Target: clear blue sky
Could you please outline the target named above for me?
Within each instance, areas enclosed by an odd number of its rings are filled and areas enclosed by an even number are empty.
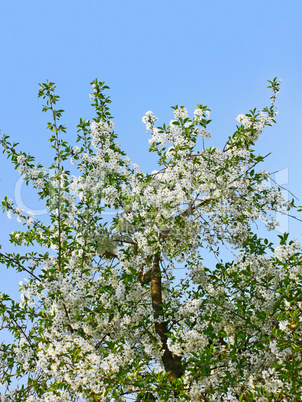
[[[41,111],[41,100],[37,98],[38,83],[47,79],[56,82],[61,100],[61,107],[67,111],[63,119],[68,128],[68,139],[73,142],[79,117],[88,118],[92,116],[88,94],[90,90],[89,82],[96,77],[111,86],[112,108],[120,143],[133,161],[150,171],[156,168],[153,157],[147,152],[148,140],[141,117],[149,109],[162,121],[168,122],[172,116],[170,105],[185,105],[192,113],[197,103],[207,104],[212,111],[212,121],[210,128],[215,146],[223,146],[227,137],[234,131],[237,115],[255,107],[261,108],[269,103],[269,92],[266,81],[276,76],[283,80],[277,103],[279,113],[276,126],[265,130],[257,148],[263,155],[273,152],[264,166],[270,171],[288,168],[289,187],[299,198],[302,205],[301,176],[302,83],[301,79],[302,63],[302,2],[298,0],[252,1],[150,0],[78,0],[24,1],[2,1],[0,8],[0,130],[20,143],[20,148],[37,156],[37,160],[48,166],[51,157],[46,127],[47,118]],[[0,199],[7,195],[12,199],[18,175],[4,155],[0,154]],[[15,294],[18,287],[15,276],[2,267],[0,273],[0,289]],[[4,214],[0,219],[0,244],[5,245],[10,231],[20,227],[15,220],[10,222]],[[30,208],[35,209],[40,204],[25,192],[24,198]],[[301,233],[300,227],[290,222],[290,230]]]

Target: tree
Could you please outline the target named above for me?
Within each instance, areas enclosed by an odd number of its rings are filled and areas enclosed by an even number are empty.
[[[265,158],[255,153],[254,146],[264,127],[275,123],[275,97],[279,90],[279,80],[269,81],[272,92],[270,107],[237,116],[239,124],[222,149],[213,147],[206,148],[210,110],[199,103],[191,119],[183,106],[173,106],[174,119],[167,125],[155,127],[156,117],[149,111],[142,119],[151,135],[149,151],[157,153],[159,170],[146,174],[124,154],[117,142],[109,106],[110,98],[103,93],[109,88],[102,82],[93,81],[91,99],[96,114],[92,121],[80,119],[76,146],[72,147],[64,138],[67,129],[60,122],[63,110],[57,108],[59,97],[55,93],[55,84],[48,81],[40,85],[39,96],[47,101],[42,111],[50,113],[52,120],[47,126],[51,133],[50,141],[56,155],[48,171],[28,154],[17,150],[18,143],[10,143],[7,135],[0,140],[4,150],[27,183],[32,183],[48,209],[50,222],[46,223],[31,216],[6,197],[1,204],[9,217],[15,214],[25,229],[11,233],[10,240],[13,245],[35,246],[35,250],[24,254],[3,252],[0,256],[1,264],[28,275],[28,280],[20,284],[21,298],[18,302],[3,293],[0,300],[2,328],[10,331],[14,341],[1,344],[1,382],[8,387],[4,397],[8,401],[127,401],[300,401],[302,393],[301,366],[301,249],[297,240],[289,240],[289,234],[280,235],[279,246],[257,235],[252,224],[261,217],[269,231],[275,227],[274,211],[286,213],[294,204],[282,199],[281,190],[268,185],[268,172],[256,168]],[[103,217],[106,206],[117,210],[110,222]],[[80,173],[76,176],[65,167],[70,159]],[[225,245],[233,255],[230,261],[220,252]],[[175,269],[181,265],[186,274],[180,278]],[[213,255],[218,263],[207,263],[207,255]],[[12,380],[20,382],[18,387],[13,386]]]

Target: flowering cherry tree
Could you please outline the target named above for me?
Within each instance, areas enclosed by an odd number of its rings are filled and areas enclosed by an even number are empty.
[[[302,396],[301,363],[302,255],[300,245],[286,234],[280,236],[280,245],[275,245],[255,233],[254,222],[261,218],[268,230],[275,229],[275,211],[286,213],[293,205],[282,198],[280,189],[268,185],[268,172],[257,168],[264,158],[256,154],[254,145],[264,128],[276,122],[275,97],[279,90],[279,80],[269,81],[272,92],[270,107],[237,116],[238,126],[221,149],[205,145],[209,138],[210,109],[199,103],[191,118],[184,106],[173,106],[174,118],[166,125],[156,127],[157,118],[149,111],[143,118],[150,136],[150,151],[158,156],[158,169],[146,174],[128,158],[117,142],[105,84],[96,80],[92,82],[93,91],[90,97],[96,115],[91,121],[80,119],[76,146],[70,146],[65,139],[66,127],[60,123],[63,111],[57,108],[58,99],[53,82],[40,84],[39,96],[45,100],[43,110],[52,116],[47,128],[51,131],[50,143],[54,151],[53,164],[48,168],[36,163],[32,155],[22,152],[5,134],[1,140],[2,148],[28,184],[32,183],[49,211],[49,222],[39,220],[7,198],[2,201],[3,210],[10,217],[15,216],[25,229],[12,232],[10,242],[14,245],[36,247],[25,254],[1,252],[1,264],[26,274],[27,278],[20,286],[21,300],[13,300],[6,294],[0,294],[1,329],[10,332],[12,340],[0,344],[0,380],[6,390],[0,400],[13,402],[127,401],[300,401]],[[106,207],[114,210],[110,222],[104,212]],[[217,259],[215,264],[206,260],[210,254]],[[225,259],[224,247],[229,250],[231,258]],[[184,274],[181,278],[176,269],[181,266]]]

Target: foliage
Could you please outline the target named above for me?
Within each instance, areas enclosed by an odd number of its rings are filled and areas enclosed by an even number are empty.
[[[253,223],[260,217],[270,231],[275,228],[274,211],[286,212],[294,205],[283,200],[280,189],[268,186],[268,172],[256,169],[264,158],[256,154],[254,146],[264,127],[275,123],[275,97],[280,87],[276,77],[269,85],[272,91],[271,106],[236,117],[239,124],[222,149],[204,146],[210,134],[207,130],[210,114],[208,107],[198,104],[191,119],[183,106],[173,106],[174,119],[167,125],[155,127],[156,117],[149,111],[142,119],[151,135],[149,151],[157,154],[159,169],[146,174],[124,154],[118,143],[109,109],[110,99],[103,93],[108,89],[103,82],[93,81],[91,99],[96,115],[91,121],[80,119],[76,146],[71,146],[64,138],[67,129],[60,122],[63,110],[57,109],[58,99],[53,82],[40,84],[39,96],[46,100],[43,110],[52,116],[47,126],[51,133],[50,142],[54,152],[54,162],[47,170],[30,155],[17,150],[18,144],[10,142],[6,134],[1,141],[3,150],[27,183],[32,183],[49,211],[49,224],[39,220],[6,198],[1,203],[8,216],[16,215],[25,228],[11,233],[10,240],[14,246],[35,246],[35,251],[23,254],[3,252],[0,256],[3,265],[27,274],[28,280],[20,284],[21,301],[12,300],[6,293],[0,296],[2,329],[10,331],[14,342],[1,343],[1,383],[7,387],[4,400],[17,402],[56,401],[175,401],[300,401],[302,393],[301,358],[301,250],[298,242],[282,234],[278,247],[253,232]],[[232,260],[227,260],[221,250],[225,246],[232,252]],[[206,261],[210,253],[218,260],[216,265]],[[115,211],[109,220],[105,207]],[[176,269],[181,266],[185,273],[181,278]],[[70,159],[73,166],[68,171],[66,165]],[[71,175],[76,167],[78,175]]]

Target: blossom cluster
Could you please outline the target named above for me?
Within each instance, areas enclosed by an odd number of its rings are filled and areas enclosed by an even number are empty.
[[[185,106],[173,106],[173,118],[167,126],[155,127],[157,119],[150,110],[142,119],[150,136],[149,151],[158,154],[158,166],[150,173],[145,173],[127,157],[118,142],[109,108],[110,98],[103,94],[107,88],[101,81],[92,81],[91,101],[97,115],[92,121],[80,119],[76,146],[71,146],[61,138],[67,129],[58,123],[63,111],[55,109],[58,99],[53,82],[41,84],[39,96],[47,99],[44,111],[52,113],[51,140],[55,154],[50,174],[29,155],[17,151],[5,135],[1,143],[15,165],[28,182],[32,182],[49,211],[49,223],[41,222],[6,198],[1,206],[10,218],[14,215],[26,228],[11,234],[10,241],[15,245],[35,246],[35,251],[21,255],[17,253],[0,253],[0,262],[28,275],[28,279],[20,283],[20,299],[17,303],[7,295],[0,294],[2,321],[14,338],[13,343],[2,343],[0,349],[0,382],[8,388],[2,399],[15,402],[94,401],[125,401],[133,397],[138,401],[246,401],[300,400],[302,395],[301,364],[302,253],[299,242],[284,234],[276,246],[256,234],[256,223],[260,218],[269,230],[276,226],[275,212],[287,213],[293,204],[282,198],[281,190],[268,185],[269,173],[257,168],[264,158],[255,154],[254,145],[265,126],[273,124],[276,113],[274,103],[279,84],[275,78],[270,85],[273,91],[271,107],[237,116],[240,124],[223,148],[205,147],[205,140],[212,138],[207,128],[211,111],[204,105],[197,105],[192,118]],[[78,175],[72,174],[65,167],[69,159],[78,170]],[[110,220],[103,212],[106,206],[115,211]],[[10,380],[14,377],[27,385],[14,387]],[[223,248],[230,251],[231,259],[224,260]],[[215,256],[217,263],[207,262],[206,255]]]

